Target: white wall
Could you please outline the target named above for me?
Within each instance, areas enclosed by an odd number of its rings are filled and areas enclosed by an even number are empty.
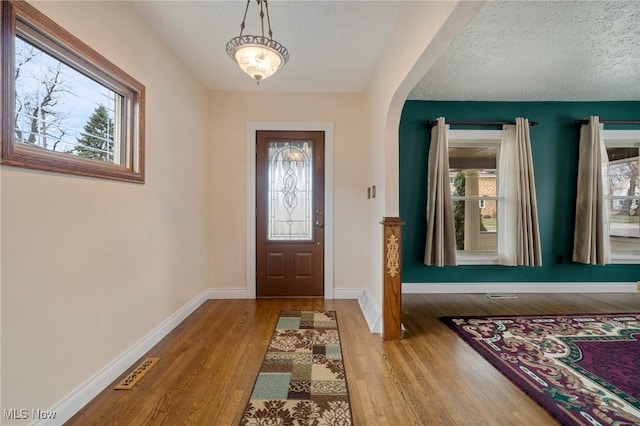
[[[140,81],[146,86],[146,184],[142,185],[34,171],[6,166],[0,166],[1,189],[2,377],[2,408],[49,409],[207,287],[208,213],[208,92],[142,22],[127,2],[44,2],[33,4],[47,15]]]
[[[464,2],[449,1],[445,2],[403,2],[394,30],[365,93],[369,147],[365,180],[367,185],[376,184],[380,197],[368,207],[366,234],[370,240],[367,246],[371,267],[367,269],[366,290],[373,302],[382,305],[382,229],[380,223],[383,217],[395,217],[399,215],[399,171],[398,136],[401,111],[408,94],[434,63],[464,26],[482,7],[484,1]]]
[[[211,179],[210,206],[211,216],[209,250],[209,281],[212,288],[223,289],[246,289],[247,285],[246,268],[247,228],[246,224],[247,198],[246,122],[334,122],[334,242],[334,288],[362,288],[364,284],[363,270],[369,267],[365,257],[366,239],[363,221],[366,200],[366,188],[363,182],[364,158],[368,143],[364,135],[363,109],[362,94],[263,93],[226,92],[211,92],[210,101]]]

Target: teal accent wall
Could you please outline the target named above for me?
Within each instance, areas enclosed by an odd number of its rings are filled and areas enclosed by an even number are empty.
[[[399,128],[399,179],[400,217],[404,220],[402,272],[404,283],[455,282],[632,282],[640,280],[640,265],[616,265],[596,266],[572,263],[572,255],[578,157],[579,128],[574,121],[596,114],[603,120],[640,120],[640,102],[460,102],[438,101],[407,101],[404,106]],[[431,129],[423,123],[441,116],[448,121],[512,121],[519,116],[540,123],[530,129],[543,258],[543,267],[508,267],[493,265],[442,267],[425,266],[423,261],[426,229],[426,197],[427,163]],[[484,130],[500,128],[483,126]],[[640,128],[627,125],[625,129]]]

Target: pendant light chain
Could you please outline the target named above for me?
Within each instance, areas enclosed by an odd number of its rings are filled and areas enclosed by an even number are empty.
[[[267,18],[269,37],[271,39],[273,39],[273,34],[271,28],[269,11],[268,4],[267,0],[263,0],[265,5],[266,12]]]
[[[242,37],[245,26],[246,17],[248,12],[248,10],[250,3],[251,0],[247,0],[247,4],[245,10],[242,22],[241,21],[241,26],[240,37]]]
[[[261,24],[261,33],[264,38],[264,19],[263,2],[260,0],[256,0],[257,2],[260,6],[260,15],[259,13]]]

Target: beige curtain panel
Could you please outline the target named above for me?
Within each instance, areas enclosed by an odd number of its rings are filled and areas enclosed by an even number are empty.
[[[515,125],[507,125],[503,126],[504,134],[500,151],[499,170],[501,175],[499,191],[498,230],[498,242],[499,264],[507,266],[542,266],[542,260],[533,165],[529,129],[529,123],[527,119],[517,118]]]
[[[605,181],[608,168],[608,158],[602,135],[602,127],[597,116],[590,116],[588,124],[582,125],[580,133],[578,174],[573,254],[573,261],[586,264],[603,265],[611,262],[611,256],[609,230],[609,212],[606,204],[609,188]]]
[[[453,209],[449,180],[449,170],[447,128],[444,117],[439,117],[437,125],[432,128],[431,141],[429,150],[427,192],[427,206],[426,211],[427,226],[424,264],[438,266],[457,265],[456,252]]]

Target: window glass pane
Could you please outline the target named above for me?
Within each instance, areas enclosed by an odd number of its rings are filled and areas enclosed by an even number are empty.
[[[610,235],[617,237],[625,237],[640,238],[640,213],[639,209],[640,197],[640,149],[636,147],[608,147],[607,152],[609,159],[608,181],[609,185]]]
[[[121,165],[125,163],[125,153],[122,147],[123,138],[121,132],[121,128],[124,97],[65,64],[38,47],[20,37],[15,37],[15,142],[59,153]]]
[[[497,168],[497,154],[498,148],[495,146],[478,146],[476,147],[450,147],[448,152],[449,156],[449,166],[451,170],[479,169],[491,170],[495,171]]]
[[[638,216],[638,206],[640,202],[640,197],[636,198],[630,199],[613,199],[610,211],[610,235],[618,237],[627,237],[640,238],[640,216]],[[628,209],[631,213],[625,213]]]
[[[497,232],[497,200],[481,200],[484,201],[484,207],[480,206],[480,215],[482,219],[482,227],[481,231],[492,232]]]
[[[280,241],[293,240],[313,240],[313,234],[312,212],[313,206],[312,181],[313,162],[312,141],[270,141],[268,145],[269,170],[268,179],[268,208],[269,216],[267,230],[267,239]]]
[[[497,162],[497,146],[479,146],[477,147],[453,147],[449,149],[450,179],[450,186],[454,207],[454,218],[457,250],[468,252],[479,251],[497,251],[497,191],[498,183],[496,166]]]
[[[456,241],[456,249],[462,251],[497,251],[496,213],[494,213],[489,217],[483,217],[482,211],[477,200],[458,200],[453,202],[454,208],[454,222]],[[493,207],[497,205],[497,200],[487,200],[485,204],[493,203]]]

